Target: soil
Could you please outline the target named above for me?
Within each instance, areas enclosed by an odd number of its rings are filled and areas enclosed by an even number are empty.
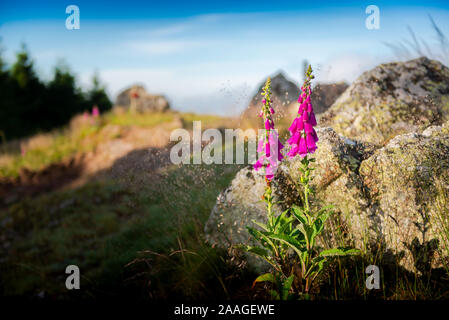
[[[41,170],[33,171],[23,168],[17,178],[0,178],[0,208],[10,205],[26,197],[34,197],[44,193],[80,186],[88,181],[99,179],[111,179],[126,183],[136,183],[136,179],[152,179],[155,172],[169,164],[169,155],[170,151],[169,144],[169,131],[164,128],[157,128],[151,129],[134,127],[119,138],[107,141],[97,146],[94,151],[84,154],[79,154],[62,162],[52,164]],[[148,139],[136,139],[136,136],[149,137]]]

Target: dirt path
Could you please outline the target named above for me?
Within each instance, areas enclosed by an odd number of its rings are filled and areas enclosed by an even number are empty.
[[[66,188],[78,187],[91,180],[110,178],[124,183],[136,183],[151,178],[155,172],[169,164],[169,136],[174,124],[164,124],[153,128],[145,128],[133,127],[122,130],[120,137],[100,143],[93,151],[85,154],[79,154],[63,162],[52,164],[40,171],[21,170],[18,178],[0,180],[0,207],[7,206],[25,197],[33,197],[45,193]],[[121,129],[111,125],[104,128],[104,130],[114,130]]]

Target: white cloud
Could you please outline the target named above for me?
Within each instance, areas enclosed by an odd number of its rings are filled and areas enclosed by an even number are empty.
[[[365,71],[369,70],[381,63],[386,62],[384,57],[377,57],[364,54],[342,54],[330,59],[319,65],[316,71],[316,78],[318,82],[323,82],[327,83],[343,81],[350,83],[352,82]]]
[[[215,64],[204,64],[193,67],[187,66],[176,68],[126,68],[108,69],[100,71],[100,79],[106,84],[110,97],[114,100],[120,91],[134,84],[143,84],[149,93],[166,95],[175,110],[189,111],[227,115],[232,114],[236,115],[245,108],[253,93],[256,86],[265,75],[262,71],[249,73],[244,70],[235,73],[231,72],[214,72],[219,67],[220,63]],[[88,85],[92,76],[90,72],[80,74],[80,79],[84,86]],[[226,63],[221,67],[226,69]]]
[[[205,45],[204,43],[194,41],[178,40],[155,41],[150,40],[129,42],[124,46],[138,54],[153,55],[162,55],[175,53],[182,52]]]
[[[156,29],[149,32],[149,35],[152,36],[160,37],[173,35],[182,33],[190,29],[191,25],[187,23],[183,23],[185,24],[181,24],[171,25],[169,26]]]
[[[264,65],[266,68],[252,68],[248,61],[240,61],[235,63],[225,62],[204,63],[167,68],[121,68],[104,70],[100,72],[100,76],[106,83],[113,99],[123,89],[137,83],[142,84],[146,87],[148,92],[155,94],[163,94],[169,99],[174,109],[182,111],[190,111],[228,115],[237,115],[245,108],[256,88],[265,77],[278,70],[272,62],[262,61],[253,61],[255,65]],[[368,55],[343,54],[315,66],[316,82],[332,82],[345,81],[349,83],[356,79],[362,72],[366,71],[383,62],[382,58]],[[289,68],[285,69],[289,78],[297,80]],[[91,75],[86,75],[81,78],[88,79]]]
[[[188,18],[185,18],[180,21],[176,19],[174,22],[170,20],[164,25],[144,32],[151,37],[163,37],[184,34],[188,31],[194,31],[203,30],[209,24],[218,22],[227,19],[240,16],[241,15],[221,14],[202,14],[204,15],[199,15]],[[132,36],[135,32],[129,34]]]
[[[107,85],[108,91],[113,99],[122,90],[134,84],[143,84],[149,93],[166,95],[174,109],[182,111],[189,111],[227,115],[236,115],[244,109],[258,86],[265,77],[272,74],[281,69],[285,71],[288,77],[294,81],[301,81],[298,65],[292,66],[285,64],[283,69],[280,61],[266,60],[262,59],[258,60],[225,61],[205,62],[167,67],[125,68],[118,68],[104,69],[100,71],[100,77]],[[386,61],[380,57],[360,54],[342,54],[319,63],[311,62],[315,66],[316,82],[330,82],[345,81],[349,83],[356,79],[361,73],[372,68],[378,64]],[[88,83],[92,75],[91,73],[81,74],[81,79]]]

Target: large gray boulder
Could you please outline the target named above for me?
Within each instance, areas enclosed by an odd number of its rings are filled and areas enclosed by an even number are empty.
[[[431,266],[436,267],[442,265],[442,259],[446,259],[446,266],[449,252],[449,219],[449,121],[441,126],[432,126],[420,133],[414,132],[397,136],[391,140],[386,146],[378,150],[370,157],[361,163],[359,174],[365,187],[365,196],[371,203],[364,213],[366,217],[353,215],[351,220],[355,227],[351,228],[356,233],[355,238],[360,239],[365,236],[372,243],[376,243],[392,253],[403,257],[401,263],[409,269],[414,268],[421,272]],[[371,221],[366,236],[360,233],[367,220]],[[430,260],[435,250],[435,260]]]
[[[383,145],[397,135],[422,129],[430,125],[440,125],[449,119],[449,69],[439,62],[422,57],[405,62],[397,62],[380,65],[371,70],[364,73],[343,93],[326,113],[321,117],[320,125],[333,127],[339,133],[352,138],[376,144]]]
[[[321,128],[317,130],[319,139],[317,152],[313,155],[316,159],[313,184],[317,192],[312,205],[333,204],[336,212],[321,241],[321,246],[351,245],[363,250],[384,252],[386,260],[397,261],[407,269],[420,271],[428,267],[441,265],[441,259],[447,259],[447,239],[441,231],[441,219],[447,222],[449,211],[449,122],[442,126],[433,126],[423,132],[399,135],[382,148],[376,149],[373,145],[348,139],[338,134],[331,128]],[[263,221],[266,217],[264,205],[260,200],[264,190],[264,178],[249,167],[240,170],[229,187],[220,194],[205,227],[206,238],[209,243],[226,249],[238,243],[249,243],[250,238],[244,226],[254,226],[251,221],[256,220]],[[299,158],[283,161],[273,180],[275,200],[280,202],[275,210],[279,212],[294,203],[300,204],[294,181],[298,181]],[[256,260],[252,259],[247,262],[258,269],[261,265]]]

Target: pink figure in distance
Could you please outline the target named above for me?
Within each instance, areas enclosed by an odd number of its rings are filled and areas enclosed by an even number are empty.
[[[94,105],[92,111],[92,115],[94,118],[99,117],[100,113],[99,109],[97,105]]]

